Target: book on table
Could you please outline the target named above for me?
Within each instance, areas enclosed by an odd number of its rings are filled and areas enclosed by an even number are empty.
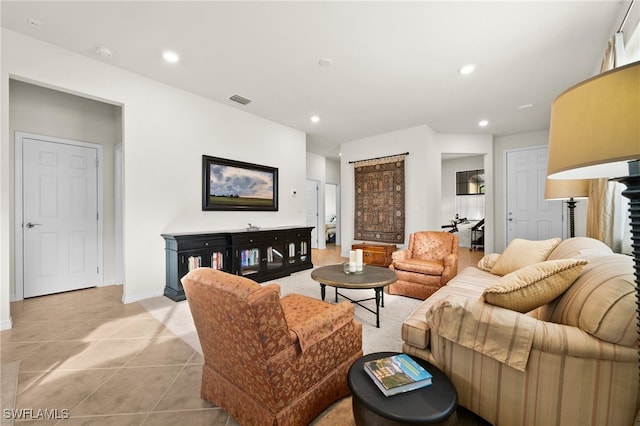
[[[365,362],[364,367],[365,371],[385,396],[389,396],[421,388],[432,384],[432,375],[407,354],[399,354]]]

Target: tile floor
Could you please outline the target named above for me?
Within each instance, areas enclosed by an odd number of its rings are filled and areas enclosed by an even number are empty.
[[[174,425],[180,422],[189,425],[235,425],[224,411],[200,399],[199,391],[203,357],[171,332],[136,303],[125,305],[121,303],[122,286],[109,286],[29,299],[11,304],[14,328],[0,333],[2,364],[21,359],[16,409],[57,409],[61,417],[64,409],[72,415],[70,419],[55,421],[39,420],[15,422],[20,425],[124,425]]]
[[[12,303],[11,310],[14,327],[0,333],[0,357],[3,364],[20,360],[16,409],[56,409],[61,417],[67,409],[71,418],[62,420],[17,420],[16,425],[116,425],[120,426],[137,425],[237,425],[225,412],[199,397],[200,379],[203,360],[201,355],[167,329],[137,303],[121,304],[122,286],[107,286],[34,298]],[[314,250],[313,257],[315,266],[341,262],[340,247],[333,246],[325,250]],[[461,249],[460,269],[467,264],[477,262],[483,253]]]

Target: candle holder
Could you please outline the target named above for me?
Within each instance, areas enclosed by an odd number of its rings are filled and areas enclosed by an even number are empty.
[[[349,262],[345,262],[344,264],[343,262],[343,272],[346,274],[351,275],[351,274],[355,275],[364,273],[364,265],[362,266],[362,270],[357,271],[350,271],[349,268]]]

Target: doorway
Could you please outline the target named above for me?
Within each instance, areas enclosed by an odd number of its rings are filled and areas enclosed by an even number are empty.
[[[514,238],[519,238],[531,240],[543,240],[556,237],[563,238],[563,216],[562,201],[548,201],[544,199],[547,164],[547,146],[527,149],[515,150],[506,152],[506,225],[506,234],[505,248]]]
[[[339,219],[338,214],[339,210],[338,185],[329,183],[325,184],[325,210],[324,214],[325,226],[325,236],[324,236],[326,244],[336,244],[339,239]]]
[[[319,217],[319,181],[308,179],[306,182],[306,225],[313,227],[311,234],[311,248],[315,249],[319,248],[319,236],[322,232],[322,228],[320,228]]]
[[[15,145],[16,218],[15,225],[16,247],[16,299],[37,296],[90,287],[102,284],[103,215],[102,210],[102,145],[19,132],[15,132]]]
[[[460,248],[465,248],[469,250],[484,250],[484,233],[486,209],[484,182],[485,155],[476,153],[442,153],[441,158],[441,226],[443,231],[454,232],[458,237]],[[471,177],[465,180],[465,186],[460,183],[461,175]],[[473,180],[473,191],[469,190],[468,180]],[[478,183],[478,176],[482,176],[482,184]]]

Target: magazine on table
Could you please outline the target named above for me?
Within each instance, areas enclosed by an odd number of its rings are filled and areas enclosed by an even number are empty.
[[[432,375],[415,361],[408,354],[398,354],[395,355],[365,362],[364,367],[365,371],[385,396],[389,396],[421,388],[432,384]]]

